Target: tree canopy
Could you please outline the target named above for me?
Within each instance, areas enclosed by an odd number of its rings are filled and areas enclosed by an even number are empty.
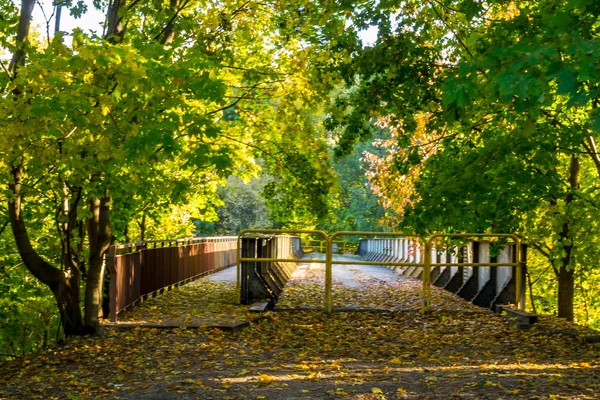
[[[379,3],[374,9],[357,7],[356,20],[379,25],[379,36],[374,46],[361,50],[348,62],[337,66],[349,89],[334,102],[328,123],[341,131],[336,154],[344,154],[352,143],[370,136],[374,120],[391,131],[390,139],[380,143],[386,155],[371,158],[371,180],[386,207],[394,211],[389,224],[421,232],[517,232],[525,237],[533,251],[545,258],[558,279],[558,315],[572,320],[575,279],[584,277],[596,265],[597,251],[593,238],[598,235],[596,186],[600,170],[596,145],[598,130],[598,5],[593,1],[510,2],[431,1],[427,2]]]
[[[598,323],[597,275],[600,159],[596,143],[600,127],[599,99],[599,6],[592,0],[504,1],[479,2],[471,0],[346,1],[294,0],[281,2],[188,0],[61,2],[48,17],[46,31],[31,25],[36,0],[13,1],[0,1],[0,93],[0,176],[3,217],[0,233],[3,318],[10,320],[23,312],[22,298],[39,298],[41,321],[48,321],[39,341],[48,342],[50,324],[59,319],[65,335],[96,332],[101,308],[104,256],[110,243],[210,233],[232,233],[244,227],[270,227],[431,232],[513,232],[523,236],[529,245],[531,281],[538,307],[552,303],[561,317]],[[106,15],[101,31],[81,27],[68,32],[60,30],[60,14],[84,15],[87,7],[95,7]],[[375,43],[366,45],[360,35],[377,28]],[[49,312],[49,291],[57,305],[58,315]]]

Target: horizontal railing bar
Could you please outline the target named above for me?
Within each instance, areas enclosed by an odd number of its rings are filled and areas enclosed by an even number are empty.
[[[244,229],[238,234],[238,238],[242,238],[245,235],[250,233],[255,234],[270,234],[274,235],[285,234],[296,234],[300,233],[309,234],[313,234],[320,235],[325,239],[329,238],[326,232],[318,230],[305,230],[301,229],[295,230],[294,229],[290,230],[265,229]]]
[[[518,263],[457,263],[459,262],[455,263],[449,262],[451,263],[433,263],[429,264],[433,267],[440,266],[456,266],[477,267],[515,267],[519,265]]]
[[[424,240],[426,239],[418,235],[412,234],[405,234],[394,232],[366,232],[360,231],[356,232],[346,231],[339,231],[341,232],[336,232],[332,235],[330,237],[332,240],[337,237],[344,236],[367,236],[372,239],[380,239],[376,236],[380,236],[383,238],[394,238],[403,239],[414,238]]]
[[[399,262],[353,261],[333,260],[332,263],[338,265],[371,265],[378,266],[376,265],[387,266],[409,266],[424,267],[425,263],[403,262]],[[482,267],[514,267],[518,266],[518,263],[431,263],[431,267],[444,266]],[[239,258],[240,263],[244,261],[251,262],[285,262],[308,263],[325,263],[325,260],[312,260],[292,259],[270,258]]]
[[[230,243],[238,241],[236,236],[229,236],[227,237],[210,237],[194,238],[184,239],[162,240],[153,240],[141,241],[134,243],[112,245],[117,250],[122,250],[127,249],[134,250],[130,254],[142,250],[152,250],[158,248],[156,247],[145,248],[144,246],[148,244],[177,244],[169,247],[183,247],[189,245],[208,243]],[[124,254],[116,254],[119,255],[126,255]]]
[[[362,262],[352,261],[343,261],[337,262],[334,259],[333,264],[340,265],[338,264],[357,265],[380,265],[403,266],[424,266],[424,263],[398,262],[370,262],[366,261]],[[250,262],[286,262],[309,263],[325,263],[327,260],[314,260],[292,259],[266,258],[240,258],[239,261],[241,262],[245,261]]]
[[[409,266],[424,267],[425,263],[403,262],[387,262],[365,261],[339,261],[333,260],[332,263],[334,265],[363,265],[386,266]]]
[[[323,260],[313,260],[307,259],[309,260],[297,259],[292,259],[270,258],[239,258],[238,260],[241,262],[247,261],[245,262],[285,262],[308,263],[324,263],[327,261]]]

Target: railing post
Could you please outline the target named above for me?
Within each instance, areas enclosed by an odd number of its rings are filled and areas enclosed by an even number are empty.
[[[241,257],[241,240],[242,242],[241,236],[238,236],[237,240],[236,259],[236,269],[237,274],[236,279],[236,287],[238,292],[238,296],[241,302],[241,268],[240,261],[239,261]]]
[[[522,310],[524,311],[526,308],[526,279],[528,273],[527,264],[527,244],[524,243],[520,243],[521,249],[522,249],[521,254],[522,277],[521,284],[522,289],[521,294]]]
[[[326,237],[326,263],[325,286],[325,300],[324,298],[325,306],[325,313],[331,313],[332,309],[332,248],[333,250],[331,237]]]
[[[109,306],[110,322],[117,322],[117,288],[116,265],[116,246],[110,246],[108,252],[106,260],[106,266],[111,274],[110,278],[109,299]]]
[[[424,248],[424,263],[422,279],[423,286],[423,290],[422,297],[423,295],[422,306],[422,312],[425,312],[429,310],[431,301],[431,290],[430,286],[431,264],[431,248],[429,239],[425,239]]]
[[[526,265],[525,258],[525,246],[518,239],[515,244],[516,250],[516,260],[517,264],[516,271],[516,305],[518,309],[524,311],[526,307],[525,282]]]

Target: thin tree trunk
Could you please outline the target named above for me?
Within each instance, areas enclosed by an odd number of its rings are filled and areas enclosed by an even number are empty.
[[[146,212],[144,211],[143,210],[142,215],[141,222],[139,223],[140,233],[140,241],[144,241],[145,240],[146,224]]]
[[[16,39],[17,48],[11,59],[8,69],[11,72],[13,79],[16,75],[16,71],[19,66],[23,65],[25,58],[25,48],[28,40],[29,30],[31,22],[33,10],[37,0],[23,0],[21,3],[21,7],[19,24]]]
[[[569,238],[570,230],[569,222],[568,221],[563,224],[559,237],[559,243],[563,243],[564,256],[562,257],[561,264],[557,272],[558,283],[558,316],[566,319],[573,322],[574,316],[573,310],[574,290],[574,265],[571,265],[573,248],[573,241]],[[569,177],[569,183],[570,191],[564,200],[567,207],[574,199],[574,193],[579,187],[579,180],[580,162],[576,155],[572,155],[570,160]]]
[[[111,0],[108,5],[107,12],[107,27],[106,31],[105,36],[111,43],[115,44],[121,42],[125,34],[126,26],[123,22],[123,17],[126,10],[125,3],[126,5],[126,0]]]
[[[95,333],[99,327],[99,318],[102,314],[102,286],[104,271],[104,256],[110,245],[112,234],[110,224],[110,204],[111,200],[107,192],[104,197],[100,199],[89,200],[89,206],[92,216],[88,221],[89,256],[88,261],[88,275],[86,283],[85,298],[85,315],[84,320],[87,333]]]
[[[125,226],[123,234],[125,238],[125,243],[129,243],[131,242],[131,238],[130,238],[128,226]]]
[[[31,244],[22,214],[21,205],[22,200],[21,185],[23,170],[22,166],[17,166],[12,169],[13,181],[9,187],[13,194],[13,200],[8,204],[8,208],[11,225],[17,248],[25,266],[35,277],[50,288],[56,299],[65,336],[77,335],[83,333],[83,323],[79,301],[80,301],[79,289],[80,275],[77,269],[67,267],[64,272],[55,267],[40,257]]]
[[[55,36],[59,31],[60,33],[60,26],[62,14],[63,3],[61,1],[57,2],[56,3],[55,9],[56,7],[55,24],[54,32]]]
[[[179,0],[170,0],[170,9],[173,15],[165,27],[160,43],[164,45],[165,44],[170,44],[173,40],[175,36],[175,32],[174,28],[175,24],[175,19],[179,10],[180,2]]]

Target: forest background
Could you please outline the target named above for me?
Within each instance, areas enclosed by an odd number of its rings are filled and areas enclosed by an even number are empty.
[[[417,232],[515,232],[527,239],[530,295],[529,306],[537,312],[553,314],[596,328],[600,327],[599,206],[600,159],[596,146],[600,122],[598,103],[600,6],[594,1],[498,1],[450,0],[374,2],[284,1],[275,2],[178,0],[141,2],[133,0],[41,2],[1,0],[0,41],[2,48],[0,169],[2,216],[0,223],[0,357],[9,358],[34,351],[68,335],[96,332],[104,278],[101,260],[109,244],[141,240],[235,234],[243,228],[303,228],[307,229]],[[60,28],[61,15],[80,18],[93,11],[103,25]]]

